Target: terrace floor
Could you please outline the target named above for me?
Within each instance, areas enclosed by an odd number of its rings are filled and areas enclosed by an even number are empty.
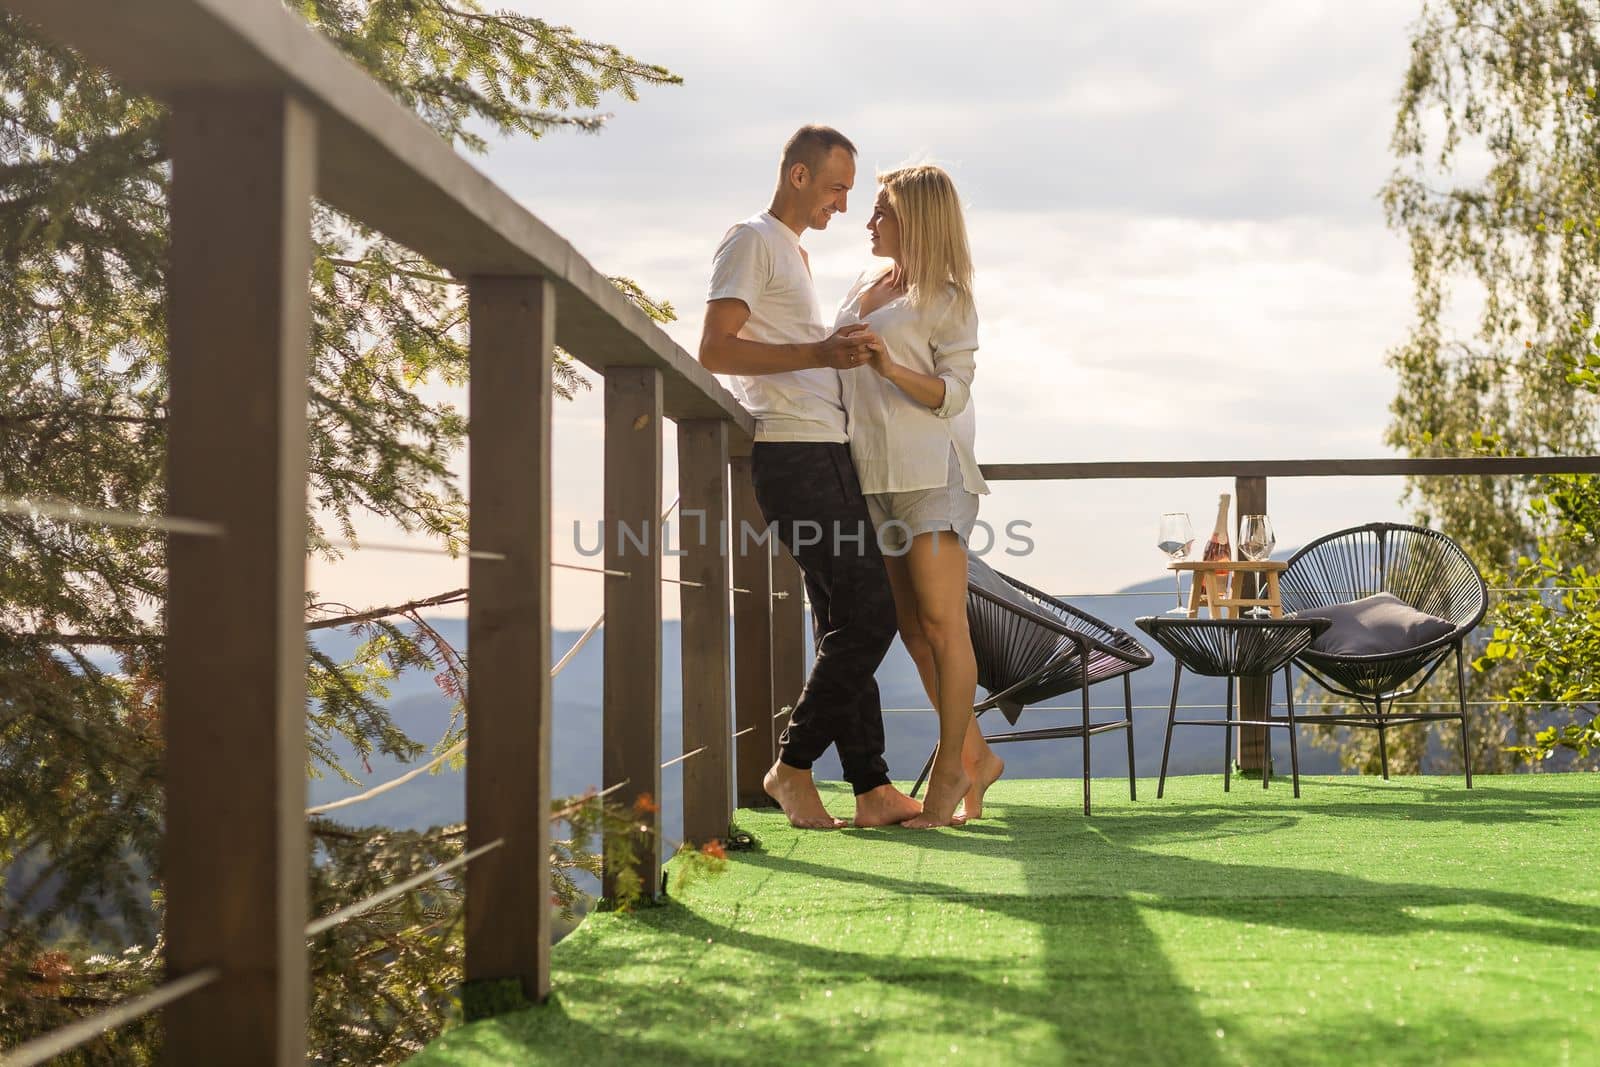
[[[759,838],[760,851],[733,854],[726,874],[685,888],[670,904],[629,915],[595,914],[554,950],[556,995],[547,1006],[451,1030],[411,1063],[415,1065],[762,1063],[1070,1064],[1597,1063],[1600,1028],[1600,775],[1480,777],[1470,794],[1458,778],[1306,778],[1298,802],[1283,779],[1266,792],[1249,781],[1224,794],[1219,776],[1172,779],[1161,802],[1150,780],[1134,804],[1113,780],[1096,781],[1096,816],[1083,818],[1077,781],[1003,781],[992,794],[991,818],[961,829],[794,832],[774,813],[741,811],[740,824]],[[831,793],[830,807],[847,812],[848,795]]]

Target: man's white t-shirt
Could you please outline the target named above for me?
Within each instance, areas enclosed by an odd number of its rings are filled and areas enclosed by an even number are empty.
[[[747,340],[770,344],[811,343],[828,337],[810,270],[801,252],[799,235],[767,211],[734,226],[723,239],[715,255],[707,300],[740,299],[751,313],[738,335]],[[757,421],[756,441],[847,442],[846,421],[838,372],[831,368],[812,368],[765,375],[730,375],[732,393]]]

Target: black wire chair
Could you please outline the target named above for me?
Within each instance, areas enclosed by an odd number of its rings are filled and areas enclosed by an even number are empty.
[[[1128,675],[1155,662],[1151,653],[1133,636],[1012,577],[990,571],[1019,595],[1010,600],[981,587],[978,581],[969,577],[968,621],[978,669],[978,682],[988,695],[973,708],[975,716],[996,708],[1015,726],[1023,707],[1077,690],[1082,692],[1081,724],[985,735],[989,744],[1083,737],[1083,813],[1090,814],[1091,736],[1118,729],[1126,732],[1130,797],[1136,799],[1131,683]],[[1124,716],[1120,721],[1092,722],[1089,687],[1120,676],[1124,679]],[[915,797],[930,772],[937,750],[929,757],[911,792]],[[978,557],[968,557],[971,569],[988,568]]]
[[[1414,647],[1370,655],[1340,655],[1307,648],[1295,661],[1326,690],[1373,709],[1346,714],[1301,715],[1299,721],[1377,729],[1382,777],[1389,778],[1386,733],[1392,727],[1420,722],[1458,720],[1467,788],[1472,786],[1468,733],[1463,642],[1487,613],[1487,587],[1478,569],[1454,541],[1435,530],[1412,525],[1376,522],[1326,535],[1299,550],[1280,577],[1280,595],[1286,613],[1330,607],[1379,593],[1389,593],[1414,608],[1451,622],[1452,631]],[[1396,715],[1392,703],[1420,691],[1452,651],[1456,659],[1458,711],[1409,711]]]
[[[1293,796],[1300,797],[1296,720],[1288,664],[1332,624],[1327,619],[1208,619],[1162,616],[1137,618],[1136,625],[1170,653],[1174,660],[1174,678],[1158,786],[1158,799],[1163,798],[1173,734],[1175,726],[1222,726],[1224,730],[1224,790],[1231,790],[1233,731],[1247,726],[1263,728],[1265,748],[1262,787],[1269,787],[1271,774],[1271,727],[1288,730]],[[1185,668],[1198,675],[1227,678],[1224,719],[1177,719],[1180,681]],[[1286,718],[1244,719],[1236,716],[1236,677],[1266,678],[1269,705],[1272,674],[1281,668],[1285,671]]]

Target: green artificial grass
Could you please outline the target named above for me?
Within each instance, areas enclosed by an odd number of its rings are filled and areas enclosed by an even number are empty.
[[[760,838],[760,851],[732,854],[725,875],[690,886],[668,905],[628,915],[594,914],[554,950],[554,996],[545,1006],[453,1029],[411,1062],[418,1067],[521,1064],[831,1063],[982,1064],[1587,1064],[1600,1059],[1600,775],[1480,777],[1469,793],[1458,778],[1307,778],[1296,801],[1285,778],[1266,791],[1249,781],[1224,794],[1218,776],[1174,779],[1159,802],[1149,781],[1134,804],[1112,779],[1095,783],[1096,815],[1083,818],[1077,781],[1003,781],[991,794],[988,819],[960,829],[797,832],[773,812],[740,812],[739,823]],[[849,796],[828,792],[830,807],[848,814]]]

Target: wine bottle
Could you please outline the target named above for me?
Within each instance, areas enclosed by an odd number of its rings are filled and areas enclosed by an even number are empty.
[[[1207,562],[1218,561],[1231,561],[1232,557],[1230,541],[1227,527],[1231,497],[1226,492],[1219,497],[1219,505],[1215,528],[1204,549],[1203,560]],[[1225,579],[1229,572],[1225,569],[1216,571],[1218,579]]]

